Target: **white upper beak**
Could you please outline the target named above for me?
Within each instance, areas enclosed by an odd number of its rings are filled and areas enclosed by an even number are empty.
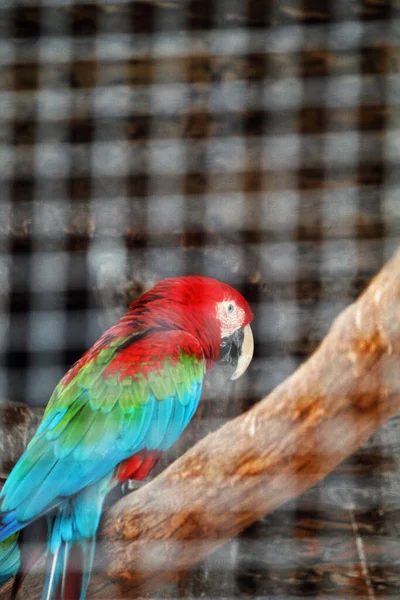
[[[249,365],[252,359],[254,350],[254,341],[252,331],[250,325],[246,325],[243,331],[244,335],[243,343],[241,347],[241,352],[238,361],[236,369],[230,379],[234,380],[238,378],[245,372]]]

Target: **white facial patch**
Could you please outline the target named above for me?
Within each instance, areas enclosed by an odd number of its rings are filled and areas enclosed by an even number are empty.
[[[217,319],[219,320],[221,328],[221,337],[223,338],[232,335],[238,328],[242,326],[245,320],[245,312],[242,308],[237,306],[235,302],[230,300],[224,300],[224,301],[217,303]]]

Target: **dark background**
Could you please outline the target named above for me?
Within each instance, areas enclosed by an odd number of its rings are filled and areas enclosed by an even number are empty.
[[[333,318],[362,291],[370,279],[398,246],[400,230],[400,99],[400,3],[380,1],[254,1],[223,0],[105,1],[74,5],[67,0],[17,3],[3,0],[0,4],[0,388],[1,398],[44,406],[63,372],[123,311],[128,302],[161,277],[194,273],[217,277],[237,286],[251,303],[255,313],[256,355],[245,378],[227,388],[217,371],[207,385],[200,410],[186,435],[165,459],[164,464],[205,433],[246,409],[276,386],[310,355],[327,331]],[[162,596],[259,597],[278,599],[397,598],[400,585],[399,421],[394,419],[323,483],[250,528],[202,564],[181,585],[164,588]]]

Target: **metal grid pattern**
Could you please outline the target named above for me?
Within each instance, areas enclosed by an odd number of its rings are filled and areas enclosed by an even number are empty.
[[[266,394],[305,359],[325,334],[332,319],[360,290],[398,244],[400,228],[399,174],[400,56],[400,15],[395,3],[290,1],[265,3],[252,0],[99,1],[80,4],[65,0],[20,3],[4,0],[0,4],[0,283],[1,397],[43,405],[66,368],[121,312],[127,299],[160,277],[196,272],[224,279],[241,288],[255,308],[256,356],[246,379],[238,384],[231,403],[207,410],[194,428],[204,432]],[[302,563],[304,588],[268,576],[293,560],[295,542],[279,560],[266,563],[273,554],[273,517],[251,534],[252,551],[246,551],[247,537],[235,541],[218,555],[219,578],[208,576],[208,563],[191,581],[190,593],[218,596],[250,594],[289,600],[307,593],[322,598],[342,597],[340,584],[325,585],[323,575],[310,575],[310,565]],[[294,502],[285,514],[288,533],[293,531],[302,515]],[[384,493],[377,483],[376,507]],[[318,488],[313,503],[323,512],[324,503],[318,505]]]

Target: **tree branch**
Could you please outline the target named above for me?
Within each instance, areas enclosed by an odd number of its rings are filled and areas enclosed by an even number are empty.
[[[180,571],[185,571],[247,526],[313,485],[367,440],[371,434],[400,409],[400,253],[398,253],[372,282],[360,299],[341,314],[318,349],[302,367],[250,410],[203,439],[149,484],[123,499],[110,509],[101,528],[100,548],[90,589],[92,598],[135,597],[154,589]],[[38,594],[38,584],[33,575],[27,579],[30,599]]]
[[[0,456],[1,460],[0,477],[6,477],[9,472],[22,453],[29,440],[35,431],[41,419],[43,412],[43,408],[30,408],[23,404],[4,402],[0,402]]]

